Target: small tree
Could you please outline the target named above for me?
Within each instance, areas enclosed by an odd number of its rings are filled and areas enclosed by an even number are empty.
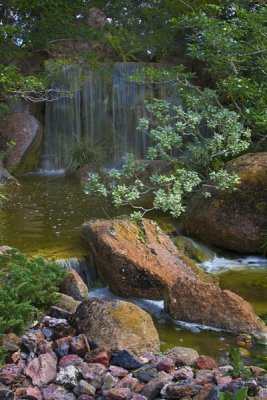
[[[152,104],[147,104],[148,117],[140,119],[138,130],[148,136],[150,145],[147,152],[147,160],[163,160],[169,162],[169,174],[154,174],[149,177],[149,182],[143,178],[141,172],[144,166],[137,161],[132,154],[128,154],[122,171],[111,170],[103,180],[98,173],[91,173],[85,188],[86,193],[90,195],[110,196],[116,207],[127,205],[131,206],[139,213],[134,215],[141,217],[149,211],[157,209],[170,212],[171,216],[178,217],[185,209],[185,201],[190,193],[199,190],[201,183],[204,187],[203,196],[211,196],[210,188],[215,188],[219,190],[235,190],[240,178],[235,174],[229,174],[224,167],[227,160],[245,151],[250,146],[250,130],[245,128],[240,121],[237,114],[221,106],[214,91],[207,89],[202,91],[185,80],[179,82],[179,89],[184,91],[183,99],[184,106],[175,106],[164,100],[154,100]],[[148,209],[136,203],[147,193],[151,193],[153,197],[153,205]]]

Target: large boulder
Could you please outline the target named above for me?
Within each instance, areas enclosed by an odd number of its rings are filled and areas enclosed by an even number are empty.
[[[228,290],[222,290],[217,286],[210,283],[199,280],[186,277],[181,277],[177,279],[176,283],[168,288],[165,306],[167,312],[175,319],[214,327],[227,330],[235,333],[242,332],[249,332],[257,338],[267,343],[267,328],[259,318],[255,314],[250,304],[234,293]]]
[[[242,253],[258,253],[263,240],[262,235],[263,231],[267,229],[267,152],[253,154],[247,154],[227,163],[227,168],[228,172],[234,172],[238,174],[241,180],[237,190],[234,192],[221,191],[217,193],[214,189],[210,198],[205,198],[200,192],[195,195],[183,219],[183,231],[187,234],[197,237],[207,243],[215,245],[219,247],[236,251]]]
[[[117,219],[112,221],[99,220],[86,223],[82,228],[83,236],[87,239],[92,256],[94,255],[100,278],[110,287],[112,291],[119,295],[155,299],[165,298],[166,309],[173,318],[194,323],[198,323],[236,332],[250,332],[258,336],[265,334],[266,329],[247,302],[232,292],[222,290],[212,282],[207,280],[205,275],[200,275],[194,263],[182,256],[168,236],[163,233],[154,221],[142,220],[140,225],[133,222],[129,219]]]
[[[6,155],[4,159],[4,166],[13,174],[18,175],[26,171],[32,170],[36,167],[39,156],[39,152],[42,135],[41,124],[35,117],[25,112],[15,112],[0,120],[0,128],[1,146],[5,149],[8,142],[12,144],[7,148]]]
[[[131,303],[120,300],[111,300],[100,298],[91,298],[82,302],[78,307],[74,315],[74,321],[78,332],[86,334],[90,340],[94,341],[98,346],[104,346],[114,350],[128,350],[138,354],[146,352],[157,352],[161,349],[158,335],[150,315],[139,307]]]
[[[89,246],[90,251],[90,255],[94,256],[95,262],[100,279],[107,285],[108,285],[115,294],[128,297],[135,297],[160,300],[164,298],[165,289],[170,285],[175,282],[178,276],[195,276],[193,269],[203,274],[193,263],[179,252],[168,236],[164,234],[155,222],[143,219],[140,224],[135,223],[129,219],[118,219],[114,220],[102,220],[90,221],[82,226],[82,234]]]

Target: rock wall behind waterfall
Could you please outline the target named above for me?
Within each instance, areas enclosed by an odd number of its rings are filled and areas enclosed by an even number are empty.
[[[108,80],[92,72],[84,73],[79,66],[71,66],[65,67],[62,73],[61,86],[71,92],[71,96],[67,96],[46,104],[45,135],[40,163],[40,167],[48,170],[64,168],[66,149],[78,142],[82,141],[91,147],[100,146],[105,153],[108,165],[113,165],[127,152],[133,152],[138,158],[144,158],[147,147],[147,138],[136,131],[139,118],[145,114],[145,100],[156,98],[172,99],[172,85],[152,87],[144,84],[133,83],[129,78],[137,68],[141,68],[139,63],[117,63],[114,67],[113,79]]]

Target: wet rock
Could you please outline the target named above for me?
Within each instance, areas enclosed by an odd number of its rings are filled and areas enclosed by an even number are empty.
[[[203,356],[198,357],[195,363],[197,367],[197,368],[201,369],[205,369],[209,370],[218,368],[218,364],[216,363],[214,359],[208,356],[203,355]]]
[[[82,279],[75,270],[71,269],[69,271],[68,269],[68,274],[65,278],[60,288],[60,290],[62,293],[67,295],[71,297],[77,301],[82,301],[87,298],[88,298],[89,294],[88,292],[88,288]]]
[[[178,347],[180,346],[173,348],[164,352],[163,355],[173,360],[176,366],[190,366],[194,364],[199,356],[199,354],[194,349],[183,347]]]
[[[40,122],[33,116],[25,112],[10,113],[7,117],[0,120],[1,141],[2,147],[4,149],[7,142],[13,141],[15,145],[9,148],[4,159],[4,166],[13,174],[18,175],[26,171],[31,171],[36,167],[38,159],[38,152],[41,142],[42,135]]]
[[[59,368],[65,368],[69,366],[77,366],[83,363],[83,359],[77,355],[75,354],[70,354],[61,358],[58,365],[59,365]]]
[[[153,379],[150,381],[145,385],[141,394],[147,398],[148,400],[152,400],[156,398],[160,395],[161,390],[171,379],[171,377],[167,374],[163,372],[160,372],[157,378]]]
[[[224,375],[224,376],[215,373],[215,380],[216,384],[222,386],[229,385],[232,381],[233,380],[231,376]]]
[[[131,352],[126,350],[123,350],[119,352],[112,358],[112,363],[122,368],[127,369],[136,369],[142,367],[143,364],[142,364],[137,356]]]
[[[33,385],[40,387],[49,383],[54,380],[57,374],[57,363],[54,357],[50,354],[42,354],[29,363],[25,370],[25,374],[31,378]]]
[[[96,349],[92,350],[88,353],[86,354],[85,358],[86,362],[91,363],[100,363],[107,367],[109,366],[109,364],[111,356],[111,352],[108,348],[104,347],[97,347]]]
[[[158,373],[157,369],[153,367],[150,365],[145,365],[132,373],[137,379],[138,377],[139,381],[146,383],[153,379],[154,379],[157,377]]]
[[[196,274],[191,270],[199,271],[195,264],[179,252],[168,236],[163,233],[155,222],[143,219],[139,227],[129,219],[117,219],[110,221],[99,220],[95,221],[90,221],[82,226],[82,234],[89,246],[90,254],[94,255],[96,264],[100,278],[103,282],[111,288],[112,292],[121,296],[154,299],[163,299],[166,287],[174,283],[178,276],[193,276]]]
[[[267,328],[255,314],[250,304],[234,293],[228,290],[222,290],[213,284],[195,279],[179,277],[173,286],[168,288],[166,296],[167,300],[165,306],[168,313],[175,319],[183,321],[192,322],[204,325],[212,326],[234,332],[248,332],[258,338],[262,338],[267,341]]]
[[[47,387],[45,389],[44,387],[42,391],[44,399],[45,400],[60,400],[64,399],[64,396],[68,394],[67,390],[63,387],[55,384],[51,384]]]
[[[185,383],[179,383],[177,384],[171,384],[167,385],[166,390],[165,388],[167,398],[174,399],[179,399],[188,396],[194,396],[200,392],[202,388],[200,385],[191,384]]]
[[[1,382],[6,385],[8,385],[15,381],[19,376],[21,372],[21,367],[15,364],[6,364],[0,373],[0,382]]]
[[[70,344],[72,352],[80,356],[80,357],[84,357],[86,353],[90,351],[90,348],[86,335],[82,334],[80,335],[72,338],[71,343],[72,344]]]
[[[81,374],[84,380],[85,380],[95,387],[97,389],[101,388],[101,387],[103,383],[104,377],[107,370],[105,366],[101,364],[88,364],[84,362],[77,367],[78,370]]]
[[[75,386],[74,393],[78,396],[85,394],[89,395],[94,396],[95,392],[96,392],[96,388],[92,385],[84,380],[80,380],[76,387]]]
[[[104,399],[109,400],[129,400],[132,398],[132,394],[130,389],[126,388],[114,388],[104,392],[103,395]]]
[[[79,372],[73,365],[70,365],[64,368],[60,368],[59,372],[57,374],[55,381],[56,384],[63,386],[67,388],[72,388],[76,386],[78,384]]]
[[[113,350],[122,350],[126,349],[134,352],[138,354],[148,351],[159,351],[160,345],[158,334],[153,323],[151,316],[139,307],[131,303],[120,300],[112,300],[100,298],[91,298],[84,301],[77,309],[74,315],[74,319],[78,333],[84,333],[100,346],[105,346]]]
[[[205,199],[201,192],[197,193],[193,198],[191,204],[185,213],[183,226],[184,232],[189,235],[195,236],[206,242],[222,248],[227,249],[246,254],[259,252],[262,241],[262,230],[266,228],[267,220],[267,152],[257,153],[246,154],[227,163],[227,168],[228,172],[238,174],[241,181],[236,191],[232,192],[226,191],[212,191],[212,196]]]
[[[76,300],[72,297],[66,294],[62,293],[56,293],[58,297],[57,305],[58,307],[71,313],[74,313],[81,302]],[[88,289],[87,287],[87,291],[88,293]]]

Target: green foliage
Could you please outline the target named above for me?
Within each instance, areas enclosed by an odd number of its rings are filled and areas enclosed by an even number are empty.
[[[241,376],[241,373],[245,379],[248,378],[250,378],[252,375],[249,369],[246,367],[241,359],[241,356],[239,348],[232,348],[230,352],[231,363],[234,369],[233,368],[232,376],[235,378],[237,378]]]
[[[87,164],[91,164],[93,166],[97,169],[100,169],[103,165],[105,158],[104,153],[102,147],[98,145],[94,146],[90,146],[90,144],[85,140],[81,140],[83,141],[73,143],[73,144],[66,146],[66,156],[65,156],[67,171],[69,172],[73,172]]]
[[[189,33],[187,51],[189,56],[205,63],[206,68],[213,80],[221,96],[229,105],[232,109],[237,111],[246,125],[250,126],[255,133],[256,139],[266,140],[267,115],[266,111],[267,89],[266,82],[267,66],[266,59],[267,43],[266,28],[267,8],[259,3],[238,1],[233,3],[228,2],[218,5],[210,2],[198,12],[186,15],[182,18],[173,20],[175,27],[179,25],[182,30],[187,29]]]
[[[189,194],[198,189],[201,183],[205,189],[203,195],[209,196],[211,190],[235,190],[240,178],[235,174],[229,174],[224,167],[226,161],[246,150],[250,143],[250,131],[241,124],[236,113],[225,108],[216,102],[216,95],[213,91],[207,90],[201,91],[187,82],[182,85],[184,92],[183,98],[186,109],[180,106],[173,106],[165,100],[157,100],[147,105],[148,117],[140,119],[138,130],[148,136],[150,145],[146,157],[151,160],[160,160],[169,163],[170,169],[169,174],[154,174],[145,179],[141,172],[144,167],[134,159],[133,155],[127,155],[122,171],[110,170],[108,177],[104,182],[98,173],[89,174],[89,179],[85,189],[87,194],[91,195],[110,196],[116,207],[130,205],[143,214],[156,208],[168,212],[175,217],[179,216],[185,209],[185,202]],[[147,208],[137,205],[137,201],[149,193],[153,194],[153,207]],[[202,124],[206,126],[207,136],[203,130]]]
[[[246,400],[247,397],[248,389],[247,387],[243,387],[233,394],[231,394],[227,392],[219,392],[219,400]]]
[[[43,258],[29,259],[23,254],[16,250],[12,249],[0,255],[0,335],[9,332],[21,333],[27,324],[32,318],[35,311],[40,310],[44,310],[51,305],[57,300],[57,296],[54,294],[58,289],[66,273],[61,266],[53,263],[47,263]]]

